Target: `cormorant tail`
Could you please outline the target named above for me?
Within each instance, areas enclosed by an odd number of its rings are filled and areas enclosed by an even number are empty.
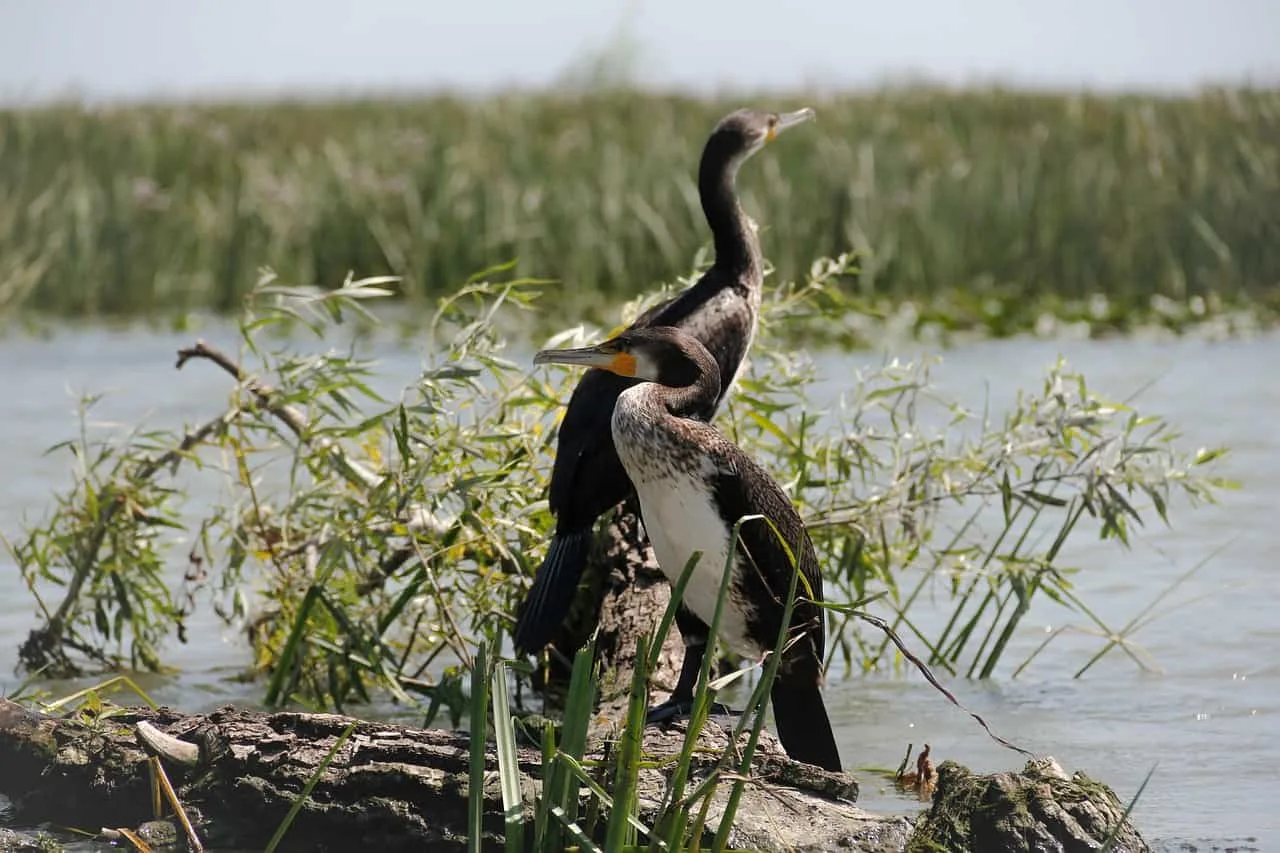
[[[810,676],[799,673],[786,673],[779,671],[772,686],[771,700],[778,736],[788,756],[794,760],[814,765],[830,771],[840,772],[842,768],[833,732],[818,683]]]
[[[592,526],[554,535],[546,557],[537,572],[525,599],[525,605],[517,620],[513,640],[516,651],[522,654],[533,654],[545,647],[568,614],[585,565],[593,537]]]

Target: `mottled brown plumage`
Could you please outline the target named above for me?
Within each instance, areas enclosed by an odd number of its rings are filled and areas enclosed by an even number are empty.
[[[675,582],[694,553],[702,554],[684,590],[683,605],[704,625],[712,620],[726,563],[732,567],[730,584],[719,627],[720,638],[733,650],[756,659],[775,647],[783,622],[788,591],[798,568],[801,577],[788,631],[797,641],[785,652],[770,696],[780,739],[791,757],[832,770],[840,770],[838,753],[820,689],[825,640],[822,582],[816,553],[800,516],[775,480],[715,427],[690,416],[721,394],[719,371],[714,359],[696,339],[675,327],[632,329],[595,347],[539,352],[534,362],[577,364],[624,372],[640,381],[620,394],[610,423],[617,454],[638,494],[645,527],[664,573]],[[678,692],[692,690],[690,662],[702,659],[687,652]],[[733,526],[742,518],[764,516],[741,524],[738,548],[731,549]]]

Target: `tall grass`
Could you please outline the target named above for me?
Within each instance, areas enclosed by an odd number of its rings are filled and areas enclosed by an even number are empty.
[[[682,594],[701,555],[696,552],[682,570],[656,634],[639,636],[625,720],[615,750],[606,750],[605,759],[596,766],[597,775],[613,779],[608,792],[584,768],[582,758],[596,691],[593,668],[594,640],[576,653],[562,728],[564,738],[558,749],[550,726],[544,732],[542,778],[531,825],[526,828],[515,742],[515,727],[507,700],[506,672],[502,665],[486,668],[483,642],[471,673],[471,763],[469,781],[469,844],[480,850],[484,808],[485,701],[492,687],[493,719],[503,797],[506,850],[522,850],[525,828],[531,829],[532,851],[562,851],[562,833],[571,836],[580,850],[607,853],[637,850],[642,833],[650,851],[700,850],[704,840],[712,852],[726,849],[764,721],[764,710],[781,657],[793,637],[787,628],[791,620],[800,576],[788,543],[781,542],[791,561],[792,574],[778,636],[764,663],[756,662],[761,675],[731,734],[731,742],[745,747],[723,750],[714,768],[695,779],[693,760],[718,689],[733,676],[714,681],[709,678],[732,568],[743,523],[768,523],[772,535],[781,536],[770,520],[755,514],[735,521],[728,555],[721,569],[720,594],[709,629],[709,641],[696,684],[685,739],[666,770],[667,782],[650,826],[642,821],[640,770],[655,760],[643,752],[650,674],[655,668]],[[593,840],[591,824],[584,828],[576,819],[582,786],[607,814],[607,823],[593,834],[602,838],[602,845]],[[714,837],[703,831],[707,812],[722,785],[733,783],[720,811]]]
[[[712,101],[620,91],[573,96],[519,95],[472,101],[443,97],[402,101],[106,108],[67,106],[0,112],[0,308],[20,306],[67,314],[237,308],[266,263],[291,282],[339,282],[349,270],[402,275],[404,293],[417,301],[440,293],[497,258],[518,257],[520,273],[561,278],[560,298],[580,316],[586,303],[617,302],[683,271],[706,236],[693,179],[701,146],[715,119],[743,101],[776,108],[812,104],[820,120],[771,146],[740,175],[748,211],[762,223],[765,248],[783,281],[802,277],[812,259],[858,249],[862,268],[843,285],[872,303],[915,299],[923,312],[980,320],[998,333],[1026,327],[1040,310],[1082,311],[1098,323],[1118,323],[1168,296],[1178,312],[1253,301],[1275,303],[1280,254],[1280,91],[1215,91],[1174,99],[920,90],[828,97],[775,95]]]

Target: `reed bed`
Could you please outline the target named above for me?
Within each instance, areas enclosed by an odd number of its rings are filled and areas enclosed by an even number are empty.
[[[623,91],[571,95],[525,94],[470,100],[448,97],[357,102],[105,107],[60,106],[0,112],[0,307],[68,315],[237,310],[267,264],[291,281],[332,283],[348,273],[403,275],[403,295],[420,305],[497,261],[516,258],[520,274],[556,278],[561,305],[590,315],[685,272],[707,239],[694,181],[700,147],[716,118],[744,102],[779,108],[811,104],[820,121],[783,137],[741,172],[746,208],[762,224],[765,249],[783,281],[804,277],[812,259],[857,249],[861,269],[840,283],[852,297],[883,306],[913,301],[945,322],[982,321],[997,334],[1026,328],[1040,311],[1082,312],[1104,325],[1157,309],[1198,314],[1223,306],[1280,304],[1280,91],[1216,90],[1180,98],[908,89],[855,96],[778,95],[711,100]]]

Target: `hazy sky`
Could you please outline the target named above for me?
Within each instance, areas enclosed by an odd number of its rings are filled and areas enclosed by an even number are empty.
[[[662,86],[747,89],[861,85],[916,74],[951,83],[990,81],[1057,87],[1184,89],[1206,82],[1280,82],[1280,0],[748,0],[566,0],[441,2],[434,0],[0,0],[0,99],[30,100],[71,93],[93,98],[128,98],[316,90],[485,89],[510,85],[545,86],[623,34],[636,46],[631,68],[637,81]]]

